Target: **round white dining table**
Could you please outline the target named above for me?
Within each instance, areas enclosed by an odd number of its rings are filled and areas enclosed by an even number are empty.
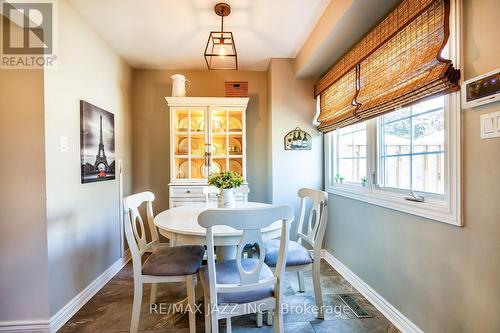
[[[159,213],[154,219],[154,223],[159,230],[160,234],[169,239],[171,245],[206,245],[206,229],[198,224],[198,217],[200,213],[207,209],[216,208],[216,203],[207,204],[205,203],[194,203],[188,205],[171,208]],[[236,255],[236,246],[241,239],[242,231],[223,225],[213,226],[214,245],[216,246],[217,260],[220,261],[235,259]],[[266,228],[261,230],[262,237],[264,241],[270,239],[280,237],[282,222],[276,221]],[[252,208],[272,206],[268,204],[253,202],[237,202],[235,209],[242,208]]]

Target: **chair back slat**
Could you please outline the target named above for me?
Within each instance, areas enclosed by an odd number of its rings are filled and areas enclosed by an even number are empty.
[[[298,195],[301,201],[300,210],[300,220],[298,224],[297,235],[297,241],[303,242],[304,241],[314,248],[320,247],[323,239],[327,221],[326,219],[327,209],[328,195],[326,192],[312,189],[303,188],[298,191]],[[304,224],[306,220],[307,200],[312,201],[307,216],[307,221],[304,234]]]
[[[244,230],[243,234],[237,247],[237,252],[236,261],[240,276],[240,284],[242,285],[253,284],[258,283],[262,266],[264,262],[265,254],[264,249],[264,245],[260,229],[254,229],[250,230],[246,229],[248,230]],[[246,244],[257,244],[259,251],[259,260],[255,268],[251,271],[246,271],[242,266],[241,260],[243,251]]]
[[[248,289],[247,287],[251,285],[257,289],[269,284],[269,279],[265,280],[260,280],[261,269],[264,262],[264,247],[261,230],[269,226],[276,221],[282,221],[282,233],[278,263],[281,267],[276,269],[274,275],[277,281],[282,282],[286,260],[286,246],[288,239],[289,224],[293,219],[293,208],[289,205],[283,205],[281,206],[262,207],[256,208],[226,209],[209,209],[202,212],[198,217],[198,223],[207,229],[207,263],[209,276],[210,292],[210,297],[214,304],[217,304],[217,293],[226,292],[234,292]],[[240,279],[239,285],[231,285],[217,284],[217,274],[215,266],[214,240],[213,237],[213,226],[222,225],[230,226],[235,229],[244,231],[237,247],[237,253],[236,262]],[[250,271],[245,270],[242,264],[242,252],[246,244],[258,244],[260,256],[256,266]]]
[[[132,227],[135,239],[138,245],[140,251],[142,255],[145,250],[146,250],[147,244],[146,234],[145,232],[144,223],[140,214],[139,213],[137,208],[135,208],[130,210],[130,212]]]
[[[124,198],[124,212],[126,215],[125,224],[125,230],[130,229],[130,238],[126,234],[129,247],[135,245],[138,251],[139,256],[141,256],[149,249],[158,245],[159,240],[157,231],[153,221],[154,217],[153,213],[152,204],[155,198],[153,193],[149,192],[143,192],[131,195]],[[151,241],[149,244],[147,241],[144,222],[142,217],[139,211],[139,207],[145,203],[146,205],[146,212],[147,220],[151,236]]]

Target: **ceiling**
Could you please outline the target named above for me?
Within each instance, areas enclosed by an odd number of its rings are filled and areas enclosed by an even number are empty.
[[[118,53],[134,68],[161,69],[206,69],[203,54],[210,30],[220,30],[220,18],[214,13],[213,8],[218,1],[204,0],[71,0],[72,4]],[[231,15],[224,19],[224,29],[233,32],[238,54],[239,70],[266,70],[270,58],[294,58],[299,51],[331,0],[229,0],[232,10]]]
[[[327,8],[298,55],[295,64],[295,74],[299,77],[319,77],[329,69],[335,63],[352,47],[368,33],[402,1],[400,0],[333,0]]]

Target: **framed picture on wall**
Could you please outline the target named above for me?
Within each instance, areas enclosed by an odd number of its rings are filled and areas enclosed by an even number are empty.
[[[310,134],[298,127],[293,130],[287,133],[284,138],[284,150],[311,150],[312,144],[312,139]]]
[[[80,102],[80,147],[81,169],[81,184],[86,183],[103,181],[115,179],[115,139],[114,114],[82,100]]]

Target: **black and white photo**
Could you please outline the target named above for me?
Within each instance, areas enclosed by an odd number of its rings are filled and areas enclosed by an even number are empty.
[[[80,101],[81,140],[80,144],[81,152],[81,183],[87,183],[115,179],[115,141],[114,114],[113,114],[85,101]]]

